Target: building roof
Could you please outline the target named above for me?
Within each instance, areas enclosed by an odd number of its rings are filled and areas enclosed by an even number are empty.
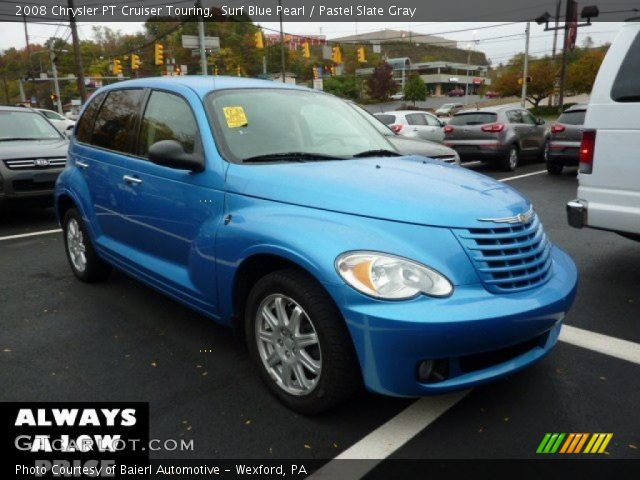
[[[444,47],[453,48],[457,48],[457,42],[454,40],[450,40],[442,37],[404,30],[385,29],[377,31],[340,37],[330,39],[334,42],[359,42],[368,43],[393,42],[406,42],[432,44],[436,44]]]

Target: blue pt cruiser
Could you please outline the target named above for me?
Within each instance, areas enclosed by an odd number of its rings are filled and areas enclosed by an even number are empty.
[[[550,243],[530,202],[511,187],[462,168],[419,156],[402,156],[361,113],[336,97],[308,89],[261,80],[221,77],[176,77],[127,80],[98,90],[86,105],[71,140],[68,163],[56,185],[56,207],[71,268],[80,281],[104,281],[113,266],[218,321],[241,330],[266,386],[288,407],[307,414],[322,411],[349,397],[362,383],[373,392],[399,396],[420,396],[476,385],[508,375],[537,361],[553,347],[576,291],[577,269],[568,255]]]

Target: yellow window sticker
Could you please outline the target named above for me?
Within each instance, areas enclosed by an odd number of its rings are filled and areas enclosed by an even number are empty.
[[[244,110],[242,106],[230,106],[226,107],[223,107],[223,109],[228,128],[235,128],[242,127],[248,125],[248,121]]]

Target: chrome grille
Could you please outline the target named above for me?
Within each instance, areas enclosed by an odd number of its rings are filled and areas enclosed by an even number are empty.
[[[64,167],[66,163],[66,157],[57,157],[53,158],[39,157],[34,158],[14,159],[3,160],[7,168],[13,170],[32,169],[36,169],[59,168]],[[36,161],[41,159],[47,160],[49,164],[44,166],[36,165]]]
[[[488,290],[497,293],[513,292],[529,289],[546,282],[550,278],[551,266],[550,245],[538,216],[534,214],[530,221],[524,224],[511,225],[492,228],[476,228],[456,231],[457,235],[472,260],[483,283]]]

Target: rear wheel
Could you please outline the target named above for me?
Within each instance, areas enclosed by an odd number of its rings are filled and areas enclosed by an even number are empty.
[[[563,169],[563,165],[551,162],[547,162],[546,166],[547,170],[548,173],[552,175],[558,175],[562,173]]]
[[[519,161],[519,151],[516,145],[512,145],[509,150],[506,156],[502,159],[501,164],[503,171],[515,171],[518,165]]]
[[[295,269],[286,269],[269,274],[258,281],[250,292],[245,311],[245,322],[247,345],[252,358],[256,362],[262,379],[273,394],[284,404],[291,409],[304,414],[316,414],[328,409],[349,398],[360,385],[360,375],[356,355],[344,320],[330,297],[318,283],[306,274]]]
[[[65,213],[63,221],[63,227],[65,247],[67,257],[74,275],[82,281],[92,283],[105,280],[109,275],[111,271],[111,267],[98,257],[96,253],[86,226],[79,213],[75,208],[71,208]]]

